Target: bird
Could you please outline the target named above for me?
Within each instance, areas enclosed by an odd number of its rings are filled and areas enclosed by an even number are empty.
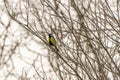
[[[48,42],[50,46],[54,46],[55,47],[57,51],[59,51],[56,45],[56,41],[53,35],[54,34],[49,34],[49,38]]]

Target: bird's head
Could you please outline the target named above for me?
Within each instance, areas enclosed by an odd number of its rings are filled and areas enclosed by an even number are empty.
[[[49,37],[52,37],[54,35],[50,34],[49,33]]]

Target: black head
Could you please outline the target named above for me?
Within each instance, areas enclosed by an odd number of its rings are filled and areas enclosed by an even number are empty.
[[[50,34],[49,33],[49,37],[52,37],[54,35]]]

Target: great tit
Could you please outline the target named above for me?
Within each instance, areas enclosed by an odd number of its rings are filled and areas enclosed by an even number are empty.
[[[56,41],[53,35],[51,34],[49,34],[49,40],[48,41],[50,46],[54,46],[57,50],[58,52],[58,48],[56,46]]]

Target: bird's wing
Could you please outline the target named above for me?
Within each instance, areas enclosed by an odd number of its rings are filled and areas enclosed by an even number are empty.
[[[51,43],[55,46],[56,46],[56,42],[54,38],[55,37],[51,37]]]

